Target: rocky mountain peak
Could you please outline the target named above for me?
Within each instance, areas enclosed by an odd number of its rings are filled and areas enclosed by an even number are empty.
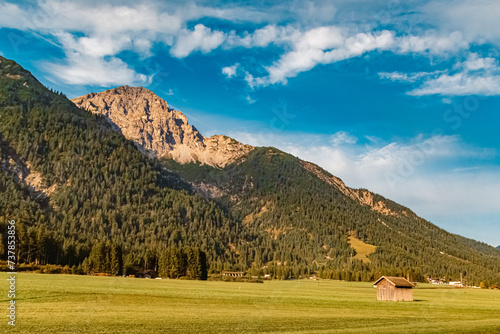
[[[218,167],[222,167],[248,153],[254,147],[237,142],[237,141],[228,137],[215,135],[208,138],[203,136],[194,126],[190,125],[186,116],[181,112],[169,107],[167,102],[148,89],[141,87],[122,86],[99,93],[90,93],[72,100],[77,106],[88,110],[94,113],[103,115],[110,123],[128,139],[133,140],[141,150],[151,156],[171,158],[181,163],[198,162]]]

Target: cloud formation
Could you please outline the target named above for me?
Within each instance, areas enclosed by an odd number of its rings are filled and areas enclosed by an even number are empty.
[[[236,63],[235,65],[222,68],[222,73],[229,78],[231,78],[235,76],[236,75],[236,71],[238,66]]]
[[[179,32],[170,51],[173,56],[179,58],[183,58],[195,51],[200,51],[204,53],[207,53],[220,46],[227,37],[223,32],[217,31],[213,31],[202,24],[197,24],[193,30],[183,29]]]
[[[389,6],[385,3],[361,1],[354,11],[348,3],[343,1],[281,2],[265,7],[245,4],[223,6],[208,2],[186,4],[179,2],[165,3],[154,1],[139,4],[131,1],[117,2],[71,2],[59,0],[46,0],[34,4],[7,2],[0,3],[0,26],[33,32],[52,40],[62,48],[67,58],[59,63],[47,64],[46,68],[59,81],[66,74],[76,74],[76,79],[64,79],[65,83],[106,85],[114,82],[105,75],[86,76],[82,68],[92,65],[107,72],[117,71],[117,78],[125,79],[127,83],[146,83],[152,73],[139,74],[119,56],[122,51],[133,51],[143,58],[153,56],[153,46],[159,43],[167,46],[172,57],[185,58],[196,52],[207,53],[219,48],[228,52],[236,48],[264,48],[275,46],[283,51],[276,57],[258,59],[260,67],[243,68],[236,73],[231,65],[221,69],[228,78],[240,77],[253,89],[275,84],[286,84],[289,79],[318,66],[331,64],[372,52],[390,52],[396,55],[414,54],[429,57],[434,62],[440,58],[458,57],[474,43],[500,42],[500,28],[490,2],[463,0],[459,2],[446,1],[442,3],[426,2],[415,6],[414,14],[409,14],[405,5]],[[497,73],[492,71],[484,75],[472,72],[483,68],[470,67],[461,72],[444,73],[439,76],[421,76],[409,73],[385,72],[380,75],[384,79],[421,82],[410,94],[416,96],[435,94],[450,95],[478,94],[498,95],[500,91]],[[205,17],[237,24],[239,28],[224,28],[199,21]],[[480,66],[479,61],[497,61],[492,57],[483,57],[474,63],[469,59],[469,66]],[[382,24],[393,22],[391,29],[381,29]],[[443,14],[443,20],[433,19],[438,12]],[[409,27],[402,24],[401,15],[409,22]],[[463,59],[456,63],[465,63]]]
[[[104,86],[127,85],[146,85],[152,82],[153,75],[138,74],[133,70],[128,67],[128,65],[121,60],[113,57],[109,59],[105,59],[101,57],[95,57],[74,53],[68,56],[66,64],[44,63],[45,68],[60,81],[72,85],[89,85]]]
[[[401,72],[382,72],[378,74],[380,78],[396,82],[414,83],[418,81],[419,87],[409,91],[408,94],[413,96],[432,95],[454,96],[459,95],[480,95],[487,96],[500,95],[500,68],[496,59],[491,57],[481,57],[476,53],[471,53],[465,61],[456,63],[452,69],[429,72],[403,73]]]

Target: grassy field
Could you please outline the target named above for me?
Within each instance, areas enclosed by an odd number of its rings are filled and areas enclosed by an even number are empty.
[[[377,302],[376,291],[369,283],[354,283],[334,281],[313,281],[303,280],[266,282],[262,284],[225,282],[138,279],[115,277],[99,277],[21,273],[17,277],[17,324],[14,330],[7,325],[7,273],[0,273],[1,304],[4,314],[0,332],[41,333],[134,333],[139,332],[162,333],[432,333],[500,333],[500,291],[472,289],[438,288],[423,284],[413,291],[416,302]]]
[[[351,235],[349,238],[349,242],[352,248],[356,249],[356,254],[353,259],[358,259],[363,261],[363,262],[367,263],[371,262],[368,257],[368,255],[375,252],[377,247],[373,245],[367,244],[361,240]]]

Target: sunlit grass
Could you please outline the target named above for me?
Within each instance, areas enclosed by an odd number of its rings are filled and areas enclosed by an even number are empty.
[[[369,283],[330,281],[295,280],[291,281],[268,281],[263,284],[205,281],[134,279],[130,278],[32,274],[22,273],[17,276],[17,325],[14,332],[33,333],[133,333],[140,332],[163,333],[397,333],[500,333],[500,291],[471,289],[435,288],[428,285],[420,285],[414,292],[415,302],[380,302],[376,300],[376,291]],[[0,273],[1,291],[7,291],[7,273]],[[11,332],[5,315],[1,332]],[[7,307],[7,293],[2,293],[1,304]]]

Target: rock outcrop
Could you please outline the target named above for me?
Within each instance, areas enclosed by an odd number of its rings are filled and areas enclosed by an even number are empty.
[[[369,191],[365,189],[355,189],[347,187],[344,183],[340,178],[336,177],[325,171],[318,166],[309,162],[303,161],[301,162],[305,169],[314,174],[320,179],[333,186],[340,190],[343,194],[364,205],[368,206],[373,210],[388,216],[398,216],[399,214],[395,212],[388,208],[386,204],[382,201],[375,201],[373,194]],[[405,215],[408,215],[406,211],[400,212]]]
[[[186,116],[182,113],[169,107],[166,101],[159,97],[151,91],[142,87],[122,86],[99,93],[91,93],[71,100],[78,106],[94,113],[103,115],[110,123],[128,139],[134,141],[139,148],[150,156],[171,158],[180,163],[198,162],[217,167],[223,167],[243,156],[254,148],[249,145],[245,145],[231,138],[221,135],[216,135],[206,138],[193,126],[189,124]]]

